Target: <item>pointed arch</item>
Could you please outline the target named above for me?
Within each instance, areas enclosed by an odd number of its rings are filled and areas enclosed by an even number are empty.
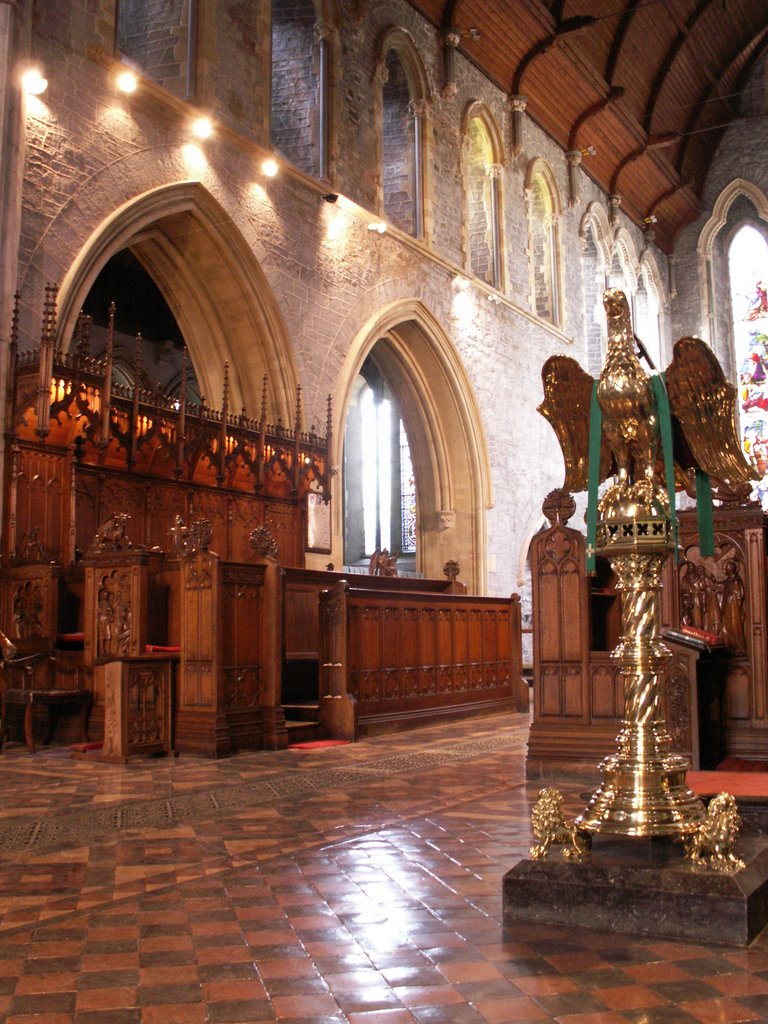
[[[624,276],[627,290],[633,294],[637,288],[638,280],[638,259],[636,247],[631,235],[625,228],[619,228],[615,233],[614,254],[620,264]]]
[[[445,560],[456,559],[462,567],[462,578],[473,593],[486,592],[486,510],[491,502],[491,475],[488,448],[472,387],[461,359],[432,313],[417,298],[393,302],[370,317],[360,330],[341,371],[334,429],[335,465],[342,465],[341,450],[347,413],[362,364],[373,347],[377,346],[377,360],[398,396],[401,413],[408,435],[417,481],[418,569],[427,575],[440,577]]]
[[[729,211],[735,200],[742,196],[749,200],[755,208],[757,214],[760,219],[768,222],[768,196],[757,186],[743,178],[736,178],[727,185],[718,196],[714,204],[711,215],[701,231],[698,242],[697,249],[700,258],[711,258],[714,242],[720,232],[727,222]]]
[[[391,25],[380,34],[376,47],[377,55],[377,66],[380,70],[384,69],[387,56],[390,50],[394,51],[402,64],[407,76],[411,100],[416,101],[430,101],[431,95],[427,74],[412,35],[405,29]]]
[[[584,243],[591,227],[593,239],[602,256],[605,268],[610,265],[613,242],[613,232],[607,215],[603,207],[600,203],[593,201],[588,206],[580,222],[579,229],[579,236]]]
[[[559,236],[559,222],[563,207],[555,176],[546,160],[536,157],[530,163],[527,170],[525,184],[525,195],[528,213],[529,257],[529,268],[531,307],[540,318],[558,326],[562,323],[563,315],[561,293],[562,269]]]
[[[402,28],[389,28],[379,36],[377,68],[379,84],[377,104],[380,124],[379,143],[380,190],[379,205],[384,214],[397,228],[416,238],[425,237],[426,225],[424,196],[427,190],[427,170],[429,163],[426,152],[428,138],[427,117],[430,92],[427,75],[413,38]]]
[[[503,143],[497,124],[483,102],[476,101],[469,104],[464,114],[462,130],[462,170],[464,201],[464,244],[465,265],[468,270],[493,287],[501,288],[504,274],[503,262],[501,170],[503,166]]]
[[[286,422],[292,422],[298,377],[287,335],[269,284],[251,249],[232,221],[204,186],[193,180],[153,189],[117,207],[92,233],[64,277],[59,294],[59,345],[68,346],[79,310],[98,273],[113,255],[128,247],[154,279],[177,320],[194,365],[202,393],[214,406],[222,399],[224,361],[230,365],[230,407],[257,415],[264,373],[269,379],[271,409]]]

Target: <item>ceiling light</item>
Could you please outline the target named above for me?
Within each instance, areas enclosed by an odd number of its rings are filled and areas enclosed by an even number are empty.
[[[132,93],[136,90],[138,83],[137,75],[132,70],[124,70],[117,76],[116,83],[117,87],[121,92],[128,93]]]
[[[22,75],[22,85],[25,92],[29,95],[37,96],[40,95],[47,89],[48,83],[47,79],[43,76],[39,68],[31,68]]]
[[[198,138],[203,139],[210,137],[213,131],[213,123],[209,117],[200,117],[192,124],[192,131]]]
[[[268,159],[264,160],[261,166],[263,174],[269,177],[273,177],[277,175],[279,168],[277,161],[269,157]]]

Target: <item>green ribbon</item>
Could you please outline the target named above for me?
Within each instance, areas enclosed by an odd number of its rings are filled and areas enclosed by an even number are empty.
[[[589,433],[588,472],[587,538],[586,555],[586,569],[588,574],[594,574],[596,570],[596,538],[598,494],[598,490],[600,479],[600,463],[602,436],[602,412],[597,398],[598,380],[593,381],[590,409]]]
[[[699,537],[699,549],[701,557],[714,557],[714,534],[711,487],[709,475],[697,466],[695,472],[697,507],[697,521]]]
[[[678,539],[678,526],[676,514],[676,499],[672,426],[669,402],[665,381],[665,374],[660,374],[649,377],[655,400],[658,415],[668,499],[669,503],[675,565],[679,562]]]

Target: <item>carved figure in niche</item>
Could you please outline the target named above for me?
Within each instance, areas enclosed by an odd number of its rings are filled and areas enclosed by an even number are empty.
[[[719,588],[717,580],[714,575],[708,574],[703,566],[699,566],[703,587],[705,600],[704,613],[704,629],[716,635],[719,633],[721,624],[721,608],[718,593]]]
[[[694,597],[690,582],[693,579],[689,571],[682,580],[680,595],[681,605],[681,624],[689,626],[693,626]]]
[[[388,549],[385,548],[380,551],[377,549],[371,557],[368,570],[369,575],[389,577],[398,577],[397,564],[398,554],[391,555]]]
[[[98,592],[97,605],[97,656],[104,656],[113,653],[112,646],[114,619],[114,609],[113,596],[105,587],[101,587]]]
[[[33,583],[29,581],[18,588],[13,601],[13,621],[17,639],[25,639],[41,636],[43,632],[42,617],[43,603],[39,588]]]
[[[33,527],[24,539],[21,549],[21,560],[24,562],[42,562],[46,560],[46,552],[44,546],[40,540],[38,527]]]
[[[720,635],[726,644],[735,650],[746,651],[746,639],[744,629],[743,609],[745,592],[744,585],[739,573],[738,563],[736,559],[727,559],[724,569],[725,574],[722,586],[722,607]]]

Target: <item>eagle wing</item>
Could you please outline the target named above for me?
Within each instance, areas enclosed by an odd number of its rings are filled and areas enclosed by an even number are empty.
[[[550,423],[556,433],[564,457],[565,471],[564,489],[573,493],[588,489],[589,435],[590,407],[593,383],[593,378],[583,370],[577,361],[567,356],[551,356],[542,367],[542,379],[544,391],[544,400],[537,409]],[[604,435],[601,442],[600,481],[607,477],[611,464],[611,454]]]
[[[757,478],[756,471],[745,457],[737,429],[736,416],[737,390],[726,380],[719,362],[708,345],[697,337],[682,337],[676,343],[673,350],[673,359],[666,371],[665,376],[671,411],[682,431],[689,453],[688,457],[676,458],[679,463],[690,466],[690,454],[698,466],[713,478],[733,484]]]

